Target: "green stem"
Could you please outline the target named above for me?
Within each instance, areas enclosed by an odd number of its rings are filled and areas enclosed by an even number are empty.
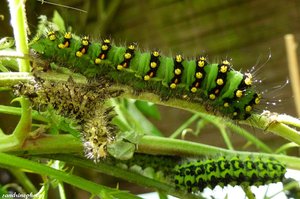
[[[27,40],[27,34],[26,30],[27,26],[26,22],[25,1],[23,0],[11,0],[7,2],[9,2],[9,6],[11,17],[11,24],[13,28],[14,36],[16,47],[16,51],[21,53],[25,55],[29,54],[29,50]],[[23,144],[23,143],[31,129],[31,109],[29,100],[22,97],[20,101],[22,108],[22,115],[19,122],[12,135],[7,136],[0,140],[1,145],[2,147],[2,143],[9,148],[15,148]],[[30,72],[30,65],[28,59],[18,59],[19,72]]]
[[[41,136],[35,139],[27,139],[23,146],[20,148],[14,150],[12,150],[18,154],[39,154],[64,153],[81,153],[83,150],[81,141],[77,138],[71,135],[41,135]],[[4,146],[4,148],[1,143],[0,146],[0,152],[13,151],[8,148]]]
[[[224,141],[226,145],[229,150],[234,150],[234,148],[232,144],[226,131],[226,126],[223,124],[221,123],[217,125],[219,129]]]
[[[18,169],[9,169],[10,171],[22,186],[23,186],[27,193],[36,193],[37,191],[37,189],[35,187],[26,175],[25,173]]]
[[[27,28],[28,28],[27,24],[25,8],[25,0],[10,0],[9,3],[10,12],[11,16],[11,24],[13,28],[15,43],[16,47],[16,51],[21,53],[25,55],[29,54],[28,40],[27,33]],[[19,67],[19,71],[22,72],[30,72],[30,64],[28,59],[18,59]]]
[[[231,129],[236,133],[237,133],[245,138],[246,138],[246,140],[251,142],[252,143],[257,147],[264,152],[269,153],[273,153],[273,151],[270,147],[260,140],[257,137],[250,133],[246,130],[237,125],[236,125],[231,122],[227,122],[226,125],[227,127]]]
[[[299,132],[295,129],[283,123],[282,123],[275,118],[271,116],[258,115],[254,114],[251,118],[251,120],[252,121],[248,121],[248,125],[250,123],[250,125],[255,125],[255,127],[265,130],[267,130],[282,137],[298,144],[299,146],[300,144],[300,132]],[[297,123],[291,123],[295,125],[293,126],[300,125]],[[291,116],[288,117],[292,118]]]
[[[144,136],[140,141],[137,148],[138,152],[150,154],[175,155],[188,156],[210,156],[223,155],[234,156],[238,155],[242,157],[252,156],[257,157],[274,158],[285,163],[289,168],[300,169],[300,158],[293,157],[284,155],[280,155],[264,153],[247,152],[226,150],[222,148],[212,146],[188,141],[167,138],[155,136]],[[82,145],[80,141],[76,138],[70,135],[48,135],[37,139],[27,140],[22,149],[7,150],[1,146],[0,151],[8,151],[13,152],[19,154],[46,154],[69,153],[80,153],[82,150]]]
[[[169,194],[171,194],[180,198],[184,198],[182,197],[185,196],[185,198],[199,198],[191,194],[187,194],[180,192],[175,192],[175,190],[173,186],[168,183],[159,182],[159,181],[152,179],[146,177],[128,170],[120,168],[104,162],[99,163],[101,164],[96,164],[88,160],[79,158],[74,156],[66,155],[62,155],[56,154],[58,155],[51,155],[43,156],[49,158],[63,161],[73,165],[81,167],[95,170],[100,172],[103,173],[123,179],[133,183],[147,187],[154,188],[165,192]]]
[[[255,199],[256,198],[254,194],[252,192],[250,186],[242,186],[242,190],[243,189],[245,193],[247,198],[250,199]]]
[[[195,114],[194,115],[181,125],[176,131],[171,134],[173,135],[170,135],[170,138],[175,138],[179,136],[183,131],[185,129],[189,126],[195,121],[199,119],[199,115]]]
[[[288,168],[300,169],[300,158],[293,157],[284,155],[280,155],[263,153],[247,152],[237,151],[233,151],[221,148],[208,145],[181,140],[172,139],[160,137],[152,136],[144,136],[141,140],[138,146],[138,152],[152,154],[176,155],[187,156],[215,156],[219,154],[224,155],[232,156],[249,157],[247,156],[257,157],[274,158],[286,164]]]
[[[17,107],[8,106],[2,105],[0,105],[0,113],[14,115],[20,116],[22,113],[22,109]],[[42,122],[48,122],[48,119],[44,117],[40,114],[39,113],[38,111],[32,111],[32,118],[35,120]]]
[[[278,148],[275,152],[276,154],[283,153],[287,151],[287,149],[294,148],[298,148],[299,146],[299,145],[293,142],[291,142],[286,144],[285,144]]]
[[[78,176],[73,175],[67,172],[62,172],[64,171],[54,169],[36,162],[6,154],[4,153],[0,153],[0,165],[6,168],[12,168],[10,167],[17,168],[19,164],[21,168],[42,175],[50,176],[60,181],[62,181],[79,188],[87,191],[96,195],[102,196],[101,198],[113,197],[120,198],[131,198],[135,199],[139,197],[133,195],[125,192],[120,191],[100,185],[84,179]]]
[[[21,82],[29,82],[34,80],[34,77],[30,74],[32,73],[24,72],[1,72],[0,75],[0,87],[10,87],[17,84]]]
[[[210,115],[203,113],[198,113],[201,117],[212,123],[220,129],[221,131],[221,133],[226,134],[226,137],[223,136],[226,144],[227,144],[228,148],[230,146],[229,144],[230,142],[226,132],[223,132],[222,133],[222,128],[223,130],[224,131],[225,127],[227,127],[231,129],[236,133],[246,138],[246,140],[247,140],[256,145],[257,147],[265,152],[270,153],[272,153],[272,149],[270,148],[265,144],[253,135],[244,129],[239,126],[235,125],[232,121],[212,115]]]

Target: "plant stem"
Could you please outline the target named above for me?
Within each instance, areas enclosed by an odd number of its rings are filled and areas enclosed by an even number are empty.
[[[21,82],[29,82],[34,80],[34,77],[30,74],[32,73],[24,72],[1,72],[0,75],[0,86],[3,87],[10,87],[17,84]]]
[[[28,43],[27,30],[28,26],[27,25],[26,15],[25,8],[25,0],[9,0],[9,5],[11,17],[11,24],[13,28],[14,36],[16,47],[16,51],[22,53],[23,55],[27,55],[29,51]],[[18,59],[19,67],[19,71],[22,72],[30,72],[30,64],[28,59]]]
[[[10,171],[15,177],[18,181],[25,189],[27,193],[36,193],[37,191],[37,190],[30,180],[26,175],[24,172],[19,169],[9,169]]]
[[[282,137],[298,144],[299,146],[300,144],[300,132],[299,132],[295,129],[283,123],[279,120],[277,120],[278,117],[279,119],[281,115],[277,115],[273,117],[271,114],[271,116],[257,115],[256,114],[251,117],[252,122],[255,122],[253,123],[249,123],[256,126],[255,127],[272,132]],[[294,126],[299,125],[298,123],[289,123]],[[300,122],[300,121],[295,119],[295,120],[292,121],[299,122]],[[292,119],[292,118],[290,115],[289,117]]]
[[[222,155],[246,157],[250,156],[254,157],[267,158],[274,158],[286,164],[288,168],[300,169],[300,158],[293,157],[284,155],[280,155],[264,153],[247,152],[239,151],[233,151],[225,149],[204,144],[181,140],[161,137],[155,136],[143,136],[140,141],[137,147],[137,152],[149,154],[171,155],[190,156],[211,156]],[[82,150],[82,144],[78,139],[73,136],[69,135],[49,135],[36,139],[30,139],[26,141],[22,149],[8,150],[0,144],[0,151],[8,151],[13,152],[19,154],[48,154],[71,153],[80,153]]]
[[[23,169],[42,175],[50,176],[58,180],[62,181],[79,188],[87,191],[96,195],[100,195],[103,198],[111,197],[122,198],[126,199],[131,198],[135,199],[139,197],[133,195],[125,192],[120,191],[100,185],[84,179],[78,176],[73,175],[67,172],[62,172],[64,171],[54,169],[36,162],[6,154],[4,153],[0,153],[0,163],[2,166],[11,168],[12,167],[17,169],[18,165]]]
[[[83,151],[82,146],[82,144],[80,140],[71,135],[67,135],[63,134],[65,135],[42,135],[39,137],[35,139],[27,139],[22,147],[22,148],[15,149],[13,150],[15,153],[20,154],[41,154],[64,153],[80,153]],[[12,151],[8,148],[4,146],[4,148],[1,143],[0,148],[0,152]]]
[[[300,169],[300,158],[283,155],[279,155],[263,153],[247,152],[237,151],[233,151],[221,148],[203,144],[188,141],[172,139],[154,136],[144,136],[141,140],[137,148],[138,152],[150,154],[178,155],[185,156],[209,156],[224,155],[233,156],[248,157],[248,156],[264,158],[274,158],[282,162],[287,165],[287,167],[296,169]]]
[[[68,155],[48,155],[44,157],[47,157],[53,159],[57,159],[68,163],[77,166],[90,169],[93,169],[102,173],[103,173],[123,179],[124,179],[130,182],[140,185],[157,189],[181,198],[183,198],[183,197],[192,199],[193,198],[200,198],[192,195],[193,194],[188,194],[180,192],[175,192],[175,191],[174,187],[167,183],[160,182],[130,171],[129,170],[120,168],[107,163],[103,162],[96,164],[88,160]]]
[[[11,0],[7,2],[9,2],[9,6],[11,17],[11,24],[13,28],[14,36],[16,47],[16,51],[21,53],[25,55],[29,54],[29,50],[27,40],[27,30],[26,32],[27,25],[25,7],[25,0]],[[0,142],[9,148],[14,148],[22,145],[28,134],[31,130],[31,105],[28,99],[21,97],[20,101],[22,108],[22,114],[19,122],[12,135],[5,137],[1,138]],[[19,72],[30,72],[30,65],[28,59],[18,59]]]
[[[179,136],[183,131],[185,129],[189,126],[195,121],[199,119],[199,115],[195,114],[185,122],[174,132],[168,137],[173,138],[175,138]]]

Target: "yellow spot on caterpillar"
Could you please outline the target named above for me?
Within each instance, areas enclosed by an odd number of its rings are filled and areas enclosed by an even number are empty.
[[[182,63],[182,59],[183,60],[181,55],[177,55],[176,54],[175,61],[180,63],[181,61]]]
[[[131,59],[132,55],[131,53],[125,53],[124,58],[127,59]]]
[[[200,57],[197,63],[198,66],[200,67],[204,67],[205,65],[206,58],[202,56],[203,57]]]
[[[157,63],[155,62],[151,62],[150,65],[151,68],[156,68],[157,67]]]
[[[50,31],[48,34],[48,36],[49,40],[54,41],[56,38],[55,32],[54,31]]]
[[[118,66],[117,64],[117,70],[123,70],[124,67],[123,66],[119,64]]]
[[[60,48],[63,49],[69,47],[69,45],[70,45],[68,41],[66,42],[63,44],[64,43],[58,44],[59,49]]]
[[[174,72],[176,75],[180,75],[182,71],[180,71],[182,70],[178,68],[177,69],[176,68]]]
[[[223,64],[220,68],[220,72],[222,73],[226,73],[228,69],[228,66],[224,65]]]
[[[67,32],[67,34],[66,32],[64,36],[65,40],[64,43],[59,44],[58,47],[62,49],[64,48],[68,48],[70,45],[70,41],[69,41],[72,37],[72,36],[71,32]]]
[[[198,90],[197,89],[196,87],[192,87],[191,90],[192,93],[194,93]]]
[[[159,56],[159,52],[158,51],[154,51],[152,54],[153,56],[158,57]]]
[[[100,58],[96,58],[94,62],[96,64],[100,64],[101,63],[101,59]]]
[[[150,80],[150,76],[149,75],[145,75],[144,78],[145,82],[146,81]]]
[[[252,110],[252,106],[251,105],[247,105],[245,108],[246,113],[247,112],[250,112]]]
[[[109,46],[106,44],[104,44],[101,46],[101,50],[105,51],[108,50]]]
[[[80,51],[77,51],[75,55],[78,57],[82,57],[82,55],[85,54]]]
[[[209,97],[209,99],[214,100],[216,97],[216,95],[214,94],[210,94]]]
[[[229,103],[227,102],[226,102],[222,105],[226,108],[228,108],[229,107]]]
[[[175,83],[171,83],[173,84],[170,84],[170,88],[173,89],[175,89],[177,85]]]
[[[130,44],[128,47],[128,49],[133,50],[135,50],[135,45],[134,44]]]
[[[244,81],[244,83],[248,86],[252,85],[252,75],[250,73],[246,73],[245,75],[246,77]]]
[[[242,97],[243,93],[243,91],[241,90],[237,90],[235,95],[237,95],[235,96],[239,98]]]
[[[259,104],[260,102],[261,96],[259,94],[257,98],[256,96],[254,103],[255,101],[255,104]]]
[[[223,60],[222,63],[224,65],[230,65],[230,62],[227,60]]]
[[[104,39],[103,43],[104,41],[104,43],[109,44],[110,42],[110,40],[108,39]]]
[[[66,34],[65,32],[64,38],[67,39],[71,39],[72,37],[72,36],[71,32],[67,32]]]
[[[224,83],[223,79],[219,78],[219,80],[218,78],[216,82],[217,84],[217,85],[221,86],[221,85],[225,84]]]
[[[195,76],[197,79],[201,79],[203,76],[204,75],[200,72],[197,72]]]
[[[89,45],[89,37],[88,36],[84,36],[82,39],[82,43],[81,41],[82,45],[87,46]]]

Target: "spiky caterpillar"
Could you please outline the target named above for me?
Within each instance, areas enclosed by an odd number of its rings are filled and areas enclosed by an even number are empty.
[[[236,185],[244,186],[244,187],[253,185],[258,186],[278,182],[282,182],[286,169],[284,165],[278,161],[274,159],[269,159],[253,158],[249,157],[244,159],[235,156],[230,158],[220,157],[216,159],[209,159],[205,161],[201,161],[185,163],[180,165],[177,165],[174,170],[175,175],[174,179],[175,181],[175,185],[177,189],[186,190],[189,192],[194,192],[203,191],[207,187],[212,188],[212,189],[218,185],[222,187],[229,185],[235,186]]]
[[[187,60],[181,55],[177,55],[173,58],[161,55],[159,51],[147,52],[137,51],[135,43],[131,44],[126,47],[114,46],[108,38],[99,43],[95,42],[91,43],[87,35],[81,38],[69,32],[64,33],[57,31],[48,31],[47,35],[32,43],[31,48],[40,55],[43,59],[55,62],[71,69],[75,72],[81,73],[88,77],[100,77],[108,79],[114,83],[121,85],[127,85],[133,88],[136,92],[142,91],[155,93],[163,99],[175,98],[185,100],[191,103],[202,103],[209,111],[237,120],[243,120],[248,118],[253,113],[254,105],[259,104],[261,96],[252,85],[252,76],[249,72],[244,74],[234,70],[231,64],[228,60],[224,60],[220,63],[208,63],[206,57],[200,56],[195,60]]]
[[[22,95],[27,96],[35,107],[40,111],[55,110],[57,114],[70,119],[73,123],[77,124],[76,128],[81,132],[83,145],[86,157],[92,159],[96,162],[107,156],[106,146],[114,141],[115,135],[117,132],[117,127],[112,124],[111,121],[115,115],[112,112],[112,107],[106,107],[104,101],[111,97],[115,97],[121,94],[123,90],[111,90],[107,81],[99,79],[97,82],[89,82],[89,84],[75,83],[73,79],[69,77],[68,81],[62,81],[46,80],[37,76],[33,82],[25,83],[21,83],[14,86],[14,91],[17,96]]]
[[[194,193],[201,192],[207,187],[213,189],[218,185],[222,187],[229,185],[246,187],[254,185],[255,186],[265,185],[270,183],[283,182],[286,180],[284,176],[286,172],[285,165],[278,161],[272,158],[254,157],[249,156],[244,158],[241,158],[237,156],[227,157],[229,156],[219,156],[208,159],[203,159],[196,161],[187,162],[181,158],[176,156],[151,155],[147,154],[138,154],[136,153],[132,159],[124,161],[116,160],[111,160],[110,163],[115,165],[121,163],[126,165],[126,168],[131,169],[145,176],[145,171],[148,168],[152,168],[156,173],[161,172],[163,177],[158,179],[174,185],[176,189],[180,189],[180,190]]]

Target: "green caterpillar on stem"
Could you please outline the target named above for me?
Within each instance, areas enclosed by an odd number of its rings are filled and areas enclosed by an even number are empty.
[[[143,174],[143,170],[147,168],[153,168],[156,173],[160,171],[165,175],[163,181],[173,184],[178,190],[194,193],[203,192],[204,188],[209,188],[213,189],[217,186],[224,187],[228,185],[235,186],[240,186],[244,188],[251,186],[258,186],[285,181],[286,166],[274,158],[254,157],[249,156],[242,158],[238,156],[218,156],[207,159],[202,159],[188,162],[177,156],[158,156],[146,154],[135,154],[132,159],[125,161],[112,161],[112,164],[119,162],[126,164],[129,169],[134,166],[140,166],[140,170],[136,171]]]
[[[244,159],[241,159],[237,156],[229,158],[225,157],[220,157],[216,159],[209,159],[205,161],[198,161],[181,164],[176,166],[174,170],[175,175],[174,179],[175,185],[177,189],[185,190],[189,192],[202,192],[204,188],[208,187],[212,189],[218,185],[222,187],[229,185],[233,186],[238,185],[244,187],[252,186],[253,185],[257,186],[269,184],[283,181],[286,170],[285,166],[277,160],[273,159],[254,158],[248,157]]]
[[[100,42],[91,42],[88,36],[84,36],[81,38],[69,32],[64,33],[59,31],[48,30],[46,35],[42,36],[29,46],[39,55],[41,59],[49,61],[68,68],[75,72],[81,73],[89,78],[96,77],[104,78],[113,83],[122,86],[122,85],[131,87],[137,94],[141,92],[153,93],[159,96],[168,103],[168,99],[178,99],[186,101],[191,104],[201,104],[205,109],[214,114],[221,115],[236,120],[246,120],[255,110],[255,105],[260,104],[261,94],[252,86],[253,78],[250,73],[242,73],[233,69],[231,64],[228,60],[224,60],[219,63],[209,63],[205,56],[200,56],[194,60],[187,60],[181,55],[176,55],[174,58],[161,55],[160,51],[144,52],[139,51],[134,43],[130,44],[126,47],[118,46],[114,45],[108,38]]]

